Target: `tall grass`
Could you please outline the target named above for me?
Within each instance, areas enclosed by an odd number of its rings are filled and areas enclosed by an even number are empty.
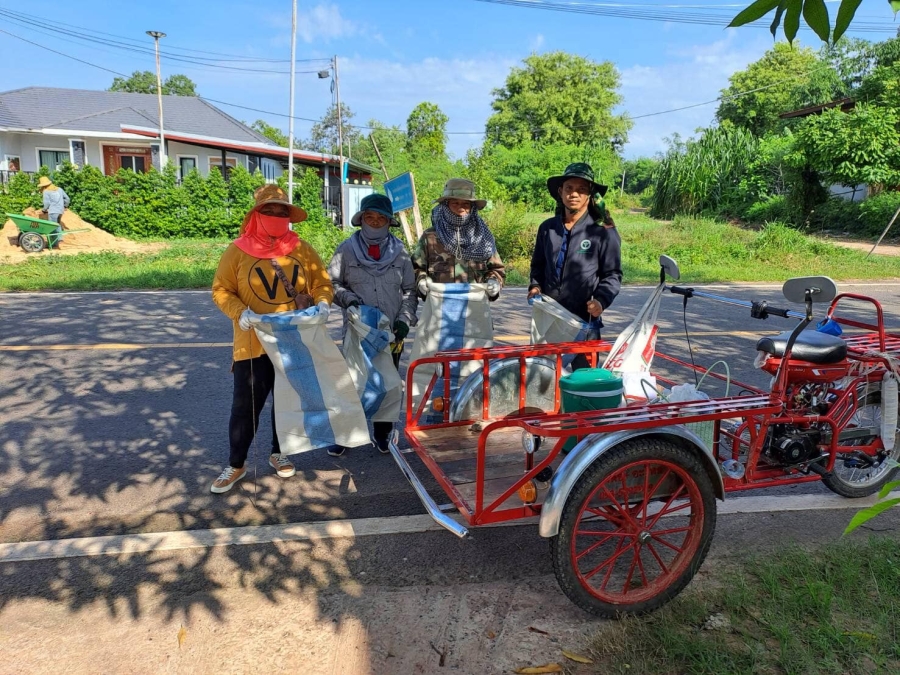
[[[757,153],[760,142],[751,133],[741,128],[717,128],[707,130],[700,138],[672,148],[657,166],[655,173],[655,189],[651,212],[656,216],[669,218],[676,214],[697,214],[717,207],[727,199],[728,192],[734,189]]]

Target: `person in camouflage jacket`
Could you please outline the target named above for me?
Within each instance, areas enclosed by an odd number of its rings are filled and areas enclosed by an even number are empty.
[[[439,283],[486,283],[489,300],[494,300],[498,298],[505,279],[505,267],[496,249],[495,240],[477,212],[486,205],[486,201],[475,198],[475,184],[465,179],[451,179],[445,184],[443,193],[432,212],[433,227],[425,231],[417,244],[412,256],[419,295],[424,298],[427,293],[426,279]]]

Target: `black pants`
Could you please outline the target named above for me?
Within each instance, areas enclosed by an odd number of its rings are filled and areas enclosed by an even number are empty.
[[[243,468],[249,449],[254,437],[254,429],[258,429],[259,417],[274,386],[275,375],[273,365],[266,354],[252,359],[233,362],[234,389],[229,428],[230,454],[229,463],[232,468]],[[275,428],[275,412],[273,404],[271,421],[273,438],[271,454],[275,454],[281,452]]]
[[[374,440],[375,438],[376,443],[380,441],[382,442],[387,441],[393,428],[393,422],[373,422]],[[399,373],[399,364],[402,353],[402,346],[400,351],[392,354],[393,362]]]

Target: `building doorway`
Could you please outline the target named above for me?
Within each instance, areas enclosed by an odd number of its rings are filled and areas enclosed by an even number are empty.
[[[104,145],[103,149],[104,159],[104,174],[113,175],[120,169],[124,169],[142,173],[148,171],[152,164],[150,147],[128,146],[114,146]]]

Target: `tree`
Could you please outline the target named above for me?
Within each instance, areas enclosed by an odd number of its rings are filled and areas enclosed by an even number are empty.
[[[115,77],[108,91],[114,91],[134,93],[157,94],[157,82],[156,75],[150,71],[134,71],[129,78]],[[162,84],[162,93],[166,95],[191,96],[197,96],[196,84],[185,75],[175,74],[167,78]]]
[[[780,131],[787,126],[788,121],[778,118],[780,114],[806,106],[831,101],[842,85],[835,71],[820,60],[810,48],[792,47],[786,43],[777,43],[762,58],[748,66],[746,70],[734,73],[729,79],[730,86],[722,91],[722,100],[716,114],[719,121],[749,130],[757,136]]]
[[[840,80],[842,85],[839,92],[840,96],[850,96],[860,85],[865,76],[869,74],[876,64],[875,46],[872,42],[858,38],[851,38],[843,37],[837,42],[824,45],[819,51],[820,60],[831,65]]]
[[[848,186],[861,184],[880,185],[900,185],[900,133],[898,127],[900,116],[895,110],[888,107],[863,103],[846,113],[837,109],[825,110],[822,114],[806,118],[796,131],[795,152],[788,158],[797,166],[812,166],[827,181]]]
[[[600,143],[611,144],[617,149],[624,145],[632,123],[625,115],[613,115],[613,108],[624,100],[618,92],[620,77],[613,63],[608,61],[598,63],[579,56],[558,51],[539,55],[532,55],[524,60],[524,67],[512,69],[503,87],[493,91],[492,114],[486,125],[486,143],[503,145],[509,149],[521,144],[537,142],[553,144],[591,145]]]
[[[411,112],[407,121],[407,135],[406,148],[409,153],[415,156],[424,156],[432,158],[446,157],[446,126],[449,119],[435,103],[423,102],[416,106]]]
[[[804,21],[820,38],[824,42],[837,42],[845,32],[853,20],[861,0],[841,0],[833,32],[831,26],[827,8],[823,0],[757,0],[740,12],[730,23],[729,27],[742,26],[758,20],[772,12],[776,12],[770,27],[771,32],[774,38],[783,19],[783,31],[789,43],[793,43],[800,25],[801,14]],[[900,0],[887,0],[895,14],[900,8]]]
[[[279,128],[269,124],[263,120],[258,119],[250,125],[250,128],[256,131],[264,136],[280,147],[286,148],[289,144],[289,137]],[[298,149],[301,147],[299,141],[295,138],[294,143],[294,147]]]
[[[308,149],[318,152],[338,155],[340,146],[339,139],[340,138],[338,120],[337,107],[334,103],[326,112],[320,121],[314,124],[311,129],[310,138],[305,144]],[[345,150],[352,147],[359,142],[361,135],[360,131],[351,125],[351,120],[355,115],[346,104],[341,103],[341,130]]]
[[[646,157],[641,157],[633,160],[628,160],[623,163],[623,171],[625,175],[624,184],[624,191],[629,194],[639,195],[653,183],[653,174],[658,164],[658,160]]]

